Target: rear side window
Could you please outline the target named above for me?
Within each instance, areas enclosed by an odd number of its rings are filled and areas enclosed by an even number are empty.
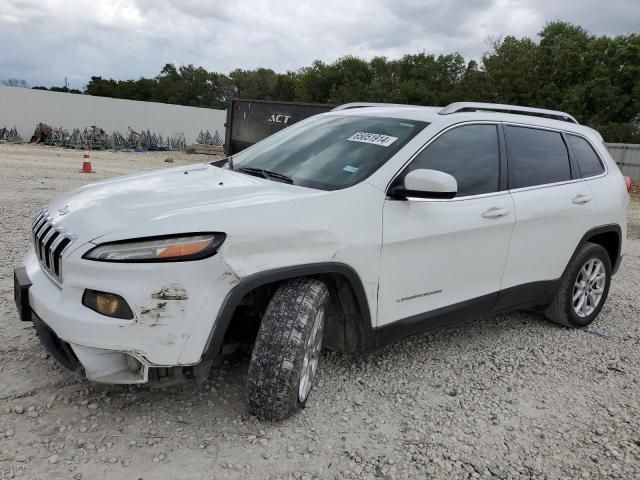
[[[577,161],[582,177],[588,177],[600,174],[605,170],[600,159],[590,144],[584,138],[569,134],[568,133],[567,137]]]
[[[458,185],[457,197],[494,192],[498,190],[499,178],[499,154],[497,126],[484,124],[458,127],[448,131],[439,137],[416,157],[406,170],[405,174],[416,169],[430,169],[445,172],[455,177]]]
[[[560,133],[524,127],[505,126],[505,133],[509,164],[509,188],[512,189],[553,183],[571,180],[571,174],[568,150]]]

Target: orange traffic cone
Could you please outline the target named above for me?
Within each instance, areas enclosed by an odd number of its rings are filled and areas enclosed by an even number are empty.
[[[90,160],[89,153],[87,150],[85,150],[83,156],[82,173],[94,173]]]

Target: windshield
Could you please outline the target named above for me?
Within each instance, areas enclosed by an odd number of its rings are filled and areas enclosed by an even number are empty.
[[[291,181],[295,184],[319,189],[330,190],[345,188],[360,182],[373,173],[428,124],[423,122],[380,117],[323,115],[313,117],[295,124],[276,134],[265,139],[232,157],[232,168],[239,171],[262,170],[265,178],[278,181],[277,177],[269,174],[274,174]]]

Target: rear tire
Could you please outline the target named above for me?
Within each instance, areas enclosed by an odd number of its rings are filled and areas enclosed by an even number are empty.
[[[545,310],[545,315],[550,321],[567,327],[578,328],[589,325],[599,313],[605,302],[608,294],[612,273],[611,262],[607,252],[603,247],[597,244],[586,242],[570,262],[560,282],[559,288],[552,301]]]
[[[254,346],[250,363],[247,382],[247,396],[249,412],[261,418],[271,420],[281,420],[293,414],[303,407],[308,398],[318,366],[326,315],[329,310],[329,290],[323,282],[312,278],[297,278],[281,285],[271,299],[261,323]]]

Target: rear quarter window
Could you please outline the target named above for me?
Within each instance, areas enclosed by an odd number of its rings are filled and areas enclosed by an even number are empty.
[[[601,160],[588,141],[581,137],[567,133],[568,140],[578,164],[582,177],[588,177],[598,175],[604,171],[604,167]]]

